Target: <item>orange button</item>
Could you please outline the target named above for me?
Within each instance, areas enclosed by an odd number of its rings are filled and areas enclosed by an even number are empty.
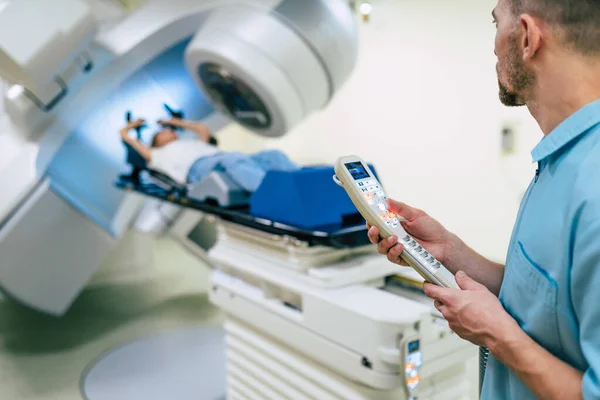
[[[417,384],[420,380],[420,376],[418,376],[416,377],[407,379],[406,382],[409,385],[413,384]]]

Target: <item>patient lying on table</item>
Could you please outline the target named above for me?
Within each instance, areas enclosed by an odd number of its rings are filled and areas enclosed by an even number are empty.
[[[222,152],[215,146],[209,143],[212,136],[209,127],[202,123],[174,118],[164,121],[159,119],[158,123],[164,128],[154,135],[150,148],[127,134],[129,130],[134,129],[144,124],[144,120],[138,120],[128,123],[120,132],[122,140],[134,148],[148,163],[149,168],[164,173],[176,181],[183,184],[191,184],[199,181],[213,171],[223,171],[247,191],[254,192],[262,181],[267,171],[272,170],[294,171],[300,168],[296,164],[289,160],[287,156],[279,151],[264,151],[250,155],[234,152]],[[179,127],[195,133],[196,138],[179,138],[176,132],[170,127]]]

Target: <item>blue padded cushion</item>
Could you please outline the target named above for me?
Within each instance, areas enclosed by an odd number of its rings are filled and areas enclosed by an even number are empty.
[[[272,171],[268,172],[259,187],[252,195],[250,199],[250,213],[254,216],[305,229],[313,229],[326,226],[342,226],[344,217],[352,215],[357,216],[358,212],[354,205],[343,188],[339,187],[333,180],[334,168],[330,166],[311,166],[294,172]],[[369,165],[375,175],[375,169]],[[360,217],[360,221],[365,221]]]

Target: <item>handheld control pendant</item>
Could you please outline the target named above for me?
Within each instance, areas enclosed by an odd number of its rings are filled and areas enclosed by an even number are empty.
[[[359,156],[349,156],[338,159],[335,165],[335,174],[333,178],[336,183],[344,188],[354,204],[366,221],[380,230],[382,237],[397,236],[398,242],[405,246],[401,257],[427,281],[444,287],[460,289],[455,280],[454,276],[436,259],[423,248],[405,231],[400,223],[401,218],[388,210],[386,201],[387,197],[382,186],[364,161]]]

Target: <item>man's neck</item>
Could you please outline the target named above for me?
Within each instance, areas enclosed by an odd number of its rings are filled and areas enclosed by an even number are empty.
[[[560,63],[556,62],[551,64],[552,68],[548,70],[545,76],[539,76],[532,99],[526,102],[530,112],[537,121],[545,136],[549,134],[563,121],[586,105],[600,99],[600,58],[595,62],[583,62],[578,59],[569,61],[565,58]],[[565,71],[570,71],[566,75]]]

